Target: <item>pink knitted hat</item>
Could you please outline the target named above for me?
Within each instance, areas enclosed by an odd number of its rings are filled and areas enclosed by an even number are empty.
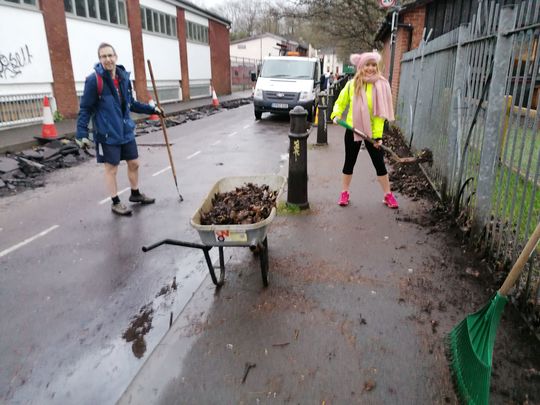
[[[378,52],[374,51],[375,52],[365,52],[361,54],[351,54],[350,59],[351,63],[356,66],[357,69],[361,69],[368,61],[372,60],[376,62],[377,64],[381,61],[381,56]]]

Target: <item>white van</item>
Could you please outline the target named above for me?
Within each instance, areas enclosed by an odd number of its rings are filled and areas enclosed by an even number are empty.
[[[314,114],[314,104],[319,91],[320,69],[319,59],[296,56],[277,56],[275,57],[268,57],[264,59],[254,92],[254,113],[257,120],[261,119],[263,112],[288,114],[291,109],[298,105],[303,106],[308,112],[308,120],[312,121]]]

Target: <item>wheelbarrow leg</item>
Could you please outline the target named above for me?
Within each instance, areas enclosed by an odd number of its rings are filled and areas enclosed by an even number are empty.
[[[268,287],[268,245],[267,238],[266,236],[262,243],[259,244],[259,256],[260,260],[261,270],[262,279],[264,287]]]
[[[224,278],[225,270],[223,262],[223,248],[219,246],[220,266],[220,277],[219,282],[217,279],[215,274],[214,269],[209,253],[209,249],[203,249],[204,254],[210,274],[211,278],[213,282],[217,287],[221,287],[224,283]]]

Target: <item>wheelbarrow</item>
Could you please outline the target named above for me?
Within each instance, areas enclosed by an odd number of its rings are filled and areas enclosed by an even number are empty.
[[[192,227],[198,231],[202,244],[168,239],[156,243],[141,249],[146,252],[164,244],[200,249],[203,251],[212,281],[218,288],[224,284],[225,271],[224,254],[224,247],[249,247],[252,252],[259,254],[262,279],[264,287],[268,286],[268,241],[267,235],[269,227],[276,215],[276,207],[272,208],[269,216],[265,219],[254,224],[206,225],[201,224],[201,214],[211,210],[213,197],[217,194],[231,191],[243,186],[247,183],[251,183],[260,185],[265,184],[272,190],[277,192],[277,202],[282,194],[286,179],[282,176],[276,175],[260,175],[252,176],[224,177],[214,185],[190,220]],[[218,247],[219,257],[220,275],[218,280],[209,254],[211,247]]]

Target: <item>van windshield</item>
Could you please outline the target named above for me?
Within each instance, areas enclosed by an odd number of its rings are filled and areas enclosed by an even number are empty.
[[[314,63],[310,61],[292,60],[282,60],[267,60],[264,62],[260,76],[266,78],[275,78],[298,79],[306,79],[308,80],[313,78],[314,67]]]

